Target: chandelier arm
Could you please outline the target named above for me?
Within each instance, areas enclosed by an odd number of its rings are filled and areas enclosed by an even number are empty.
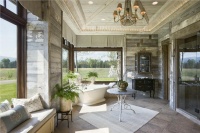
[[[144,17],[140,18],[136,18],[139,20],[143,20]]]
[[[134,24],[136,24],[136,22],[132,21],[134,20],[128,19]]]
[[[114,22],[116,22],[116,23],[124,19],[123,15],[118,15],[118,20],[115,20],[114,18]],[[121,17],[122,17],[122,18],[121,19]]]
[[[119,18],[116,22],[115,18],[114,21],[115,23],[119,22],[120,19]]]

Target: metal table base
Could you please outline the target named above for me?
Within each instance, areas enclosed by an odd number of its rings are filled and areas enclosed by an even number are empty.
[[[134,93],[132,90],[125,92],[119,92],[118,89],[114,88],[115,89],[110,90],[112,89],[108,89],[107,91],[108,93],[117,95],[117,100],[118,98],[117,102],[118,103],[116,103],[112,106],[110,110],[112,111],[115,106],[118,105],[119,109],[119,121],[121,122],[122,109],[123,110],[130,110],[134,112],[132,113],[136,113],[131,107],[131,105],[125,102],[126,96],[126,95],[130,95]]]

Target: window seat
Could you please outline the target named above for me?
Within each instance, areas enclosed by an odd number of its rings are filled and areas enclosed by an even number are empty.
[[[18,126],[12,130],[11,129],[11,133],[20,133],[18,132],[23,133],[49,133],[54,132],[54,117],[56,114],[56,110],[54,109],[45,109],[37,111],[31,113],[31,118],[22,123]]]

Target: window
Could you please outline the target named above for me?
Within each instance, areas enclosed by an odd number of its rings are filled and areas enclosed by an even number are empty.
[[[0,97],[0,101],[4,100],[5,99],[9,99],[13,97],[17,97],[16,89],[17,87],[17,65],[16,67],[17,61],[17,26],[7,21],[0,18],[1,29],[0,32],[0,73],[0,92],[1,90]],[[6,47],[5,45],[6,43]]]
[[[182,80],[183,81],[194,81],[196,77],[197,78],[200,77],[200,57],[199,59],[200,55],[200,52],[180,52],[180,62],[181,68],[180,66],[181,71],[180,69]]]
[[[198,36],[195,36],[185,39],[185,42],[179,45],[179,49],[180,65],[180,80],[183,81],[194,81],[198,78],[200,77],[200,53],[198,48],[197,37]]]
[[[0,11],[0,43],[0,72],[1,70],[0,77],[0,102],[6,99],[10,100],[11,98],[16,97],[21,98],[25,97],[26,79],[25,81],[26,71],[26,63],[25,65],[26,57],[26,40],[25,42],[26,19],[22,16],[25,16],[26,10],[18,3],[13,3],[17,1],[13,0],[3,0],[3,3],[1,0]]]
[[[121,75],[122,65],[121,66],[122,60],[122,49],[120,48],[106,48],[106,51],[105,49],[97,48],[75,48],[74,57],[75,66],[74,71],[80,74],[82,78],[83,81],[90,81],[87,76],[89,72],[97,72],[98,76],[98,78],[96,78],[96,81],[104,81],[102,82],[111,81],[116,81],[119,79],[121,79]]]
[[[0,4],[6,8],[7,9],[11,11],[16,14],[17,14],[17,4],[16,0],[0,0],[1,1]]]
[[[66,76],[69,69],[69,65],[68,61],[69,61],[68,57],[69,53],[68,54],[68,49],[63,48],[62,51],[62,83],[66,83],[67,79],[66,80],[67,77]]]

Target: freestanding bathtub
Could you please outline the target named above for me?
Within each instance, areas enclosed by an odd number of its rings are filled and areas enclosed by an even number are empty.
[[[82,92],[79,93],[79,102],[78,104],[82,106],[87,105],[91,105],[105,101],[104,95],[105,95],[107,88],[108,90],[108,85],[88,85],[87,87],[83,87]]]

